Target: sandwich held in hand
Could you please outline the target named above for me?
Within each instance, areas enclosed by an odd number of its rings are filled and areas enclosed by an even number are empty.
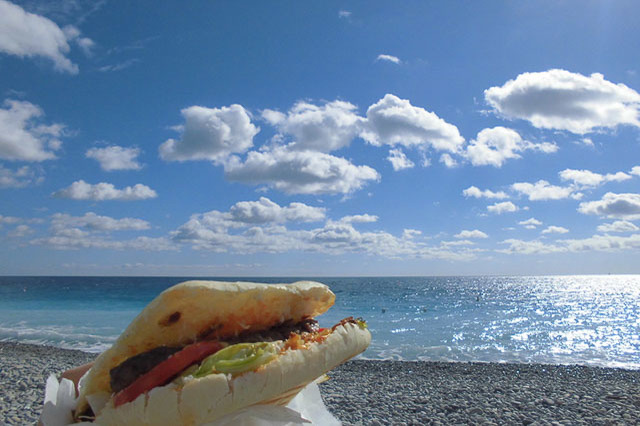
[[[188,281],[169,288],[156,297],[131,323],[110,349],[100,355],[81,384],[75,419],[107,425],[198,425],[213,421],[230,413],[255,404],[285,404],[305,386],[331,369],[365,350],[371,338],[364,321],[347,318],[330,328],[320,328],[314,317],[327,311],[334,304],[335,296],[324,284],[306,281],[289,284],[263,284],[240,282]]]

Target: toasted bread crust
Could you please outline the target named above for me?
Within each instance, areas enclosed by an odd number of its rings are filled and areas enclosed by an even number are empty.
[[[207,336],[223,340],[244,331],[261,331],[289,320],[297,322],[303,319],[321,314],[333,305],[336,296],[324,284],[308,281],[302,281],[291,284],[266,284],[242,282],[188,281],[169,288],[156,297],[130,324],[111,347],[97,358],[80,391],[78,413],[87,408],[86,395],[98,393],[111,392],[109,377],[110,370],[128,358],[160,346],[178,346],[190,343]]]

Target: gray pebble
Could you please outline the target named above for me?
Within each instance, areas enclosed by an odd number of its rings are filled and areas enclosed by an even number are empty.
[[[359,413],[365,424],[369,424],[371,411],[381,408],[393,425],[403,422],[410,424],[520,424],[526,425],[623,424],[635,424],[640,417],[640,400],[631,396],[640,394],[640,371],[572,366],[525,364],[414,362],[376,361],[354,360],[333,370],[330,380],[320,385],[322,395],[327,406],[345,425],[354,424],[353,412]],[[345,406],[347,396],[367,394],[366,404],[354,410]]]
[[[377,361],[353,360],[335,369],[330,374],[331,380],[320,384],[322,397],[329,410],[346,425],[400,425],[493,424],[554,425],[594,424],[637,424],[640,414],[640,371],[555,365]],[[36,423],[42,408],[45,381],[50,373],[58,374],[67,369],[92,361],[96,354],[39,346],[0,342],[0,424],[19,425]]]

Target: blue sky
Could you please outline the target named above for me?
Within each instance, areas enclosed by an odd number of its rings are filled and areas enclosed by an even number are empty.
[[[262,276],[640,273],[640,81],[638,5],[634,1],[492,2],[188,2],[55,2],[0,2],[0,271],[5,274]]]

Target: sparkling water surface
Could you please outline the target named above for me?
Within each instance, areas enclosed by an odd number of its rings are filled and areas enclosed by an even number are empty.
[[[363,317],[368,322],[373,338],[370,348],[362,356],[369,359],[515,362],[535,362],[561,364],[579,364],[640,369],[640,275],[603,275],[593,276],[474,277],[315,278],[330,286],[336,295],[336,305],[318,319],[323,326],[329,326],[347,316]],[[164,289],[187,278],[137,277],[0,277],[0,340],[52,345],[98,352],[107,348],[145,305]],[[296,278],[250,278],[252,282],[292,282]]]

